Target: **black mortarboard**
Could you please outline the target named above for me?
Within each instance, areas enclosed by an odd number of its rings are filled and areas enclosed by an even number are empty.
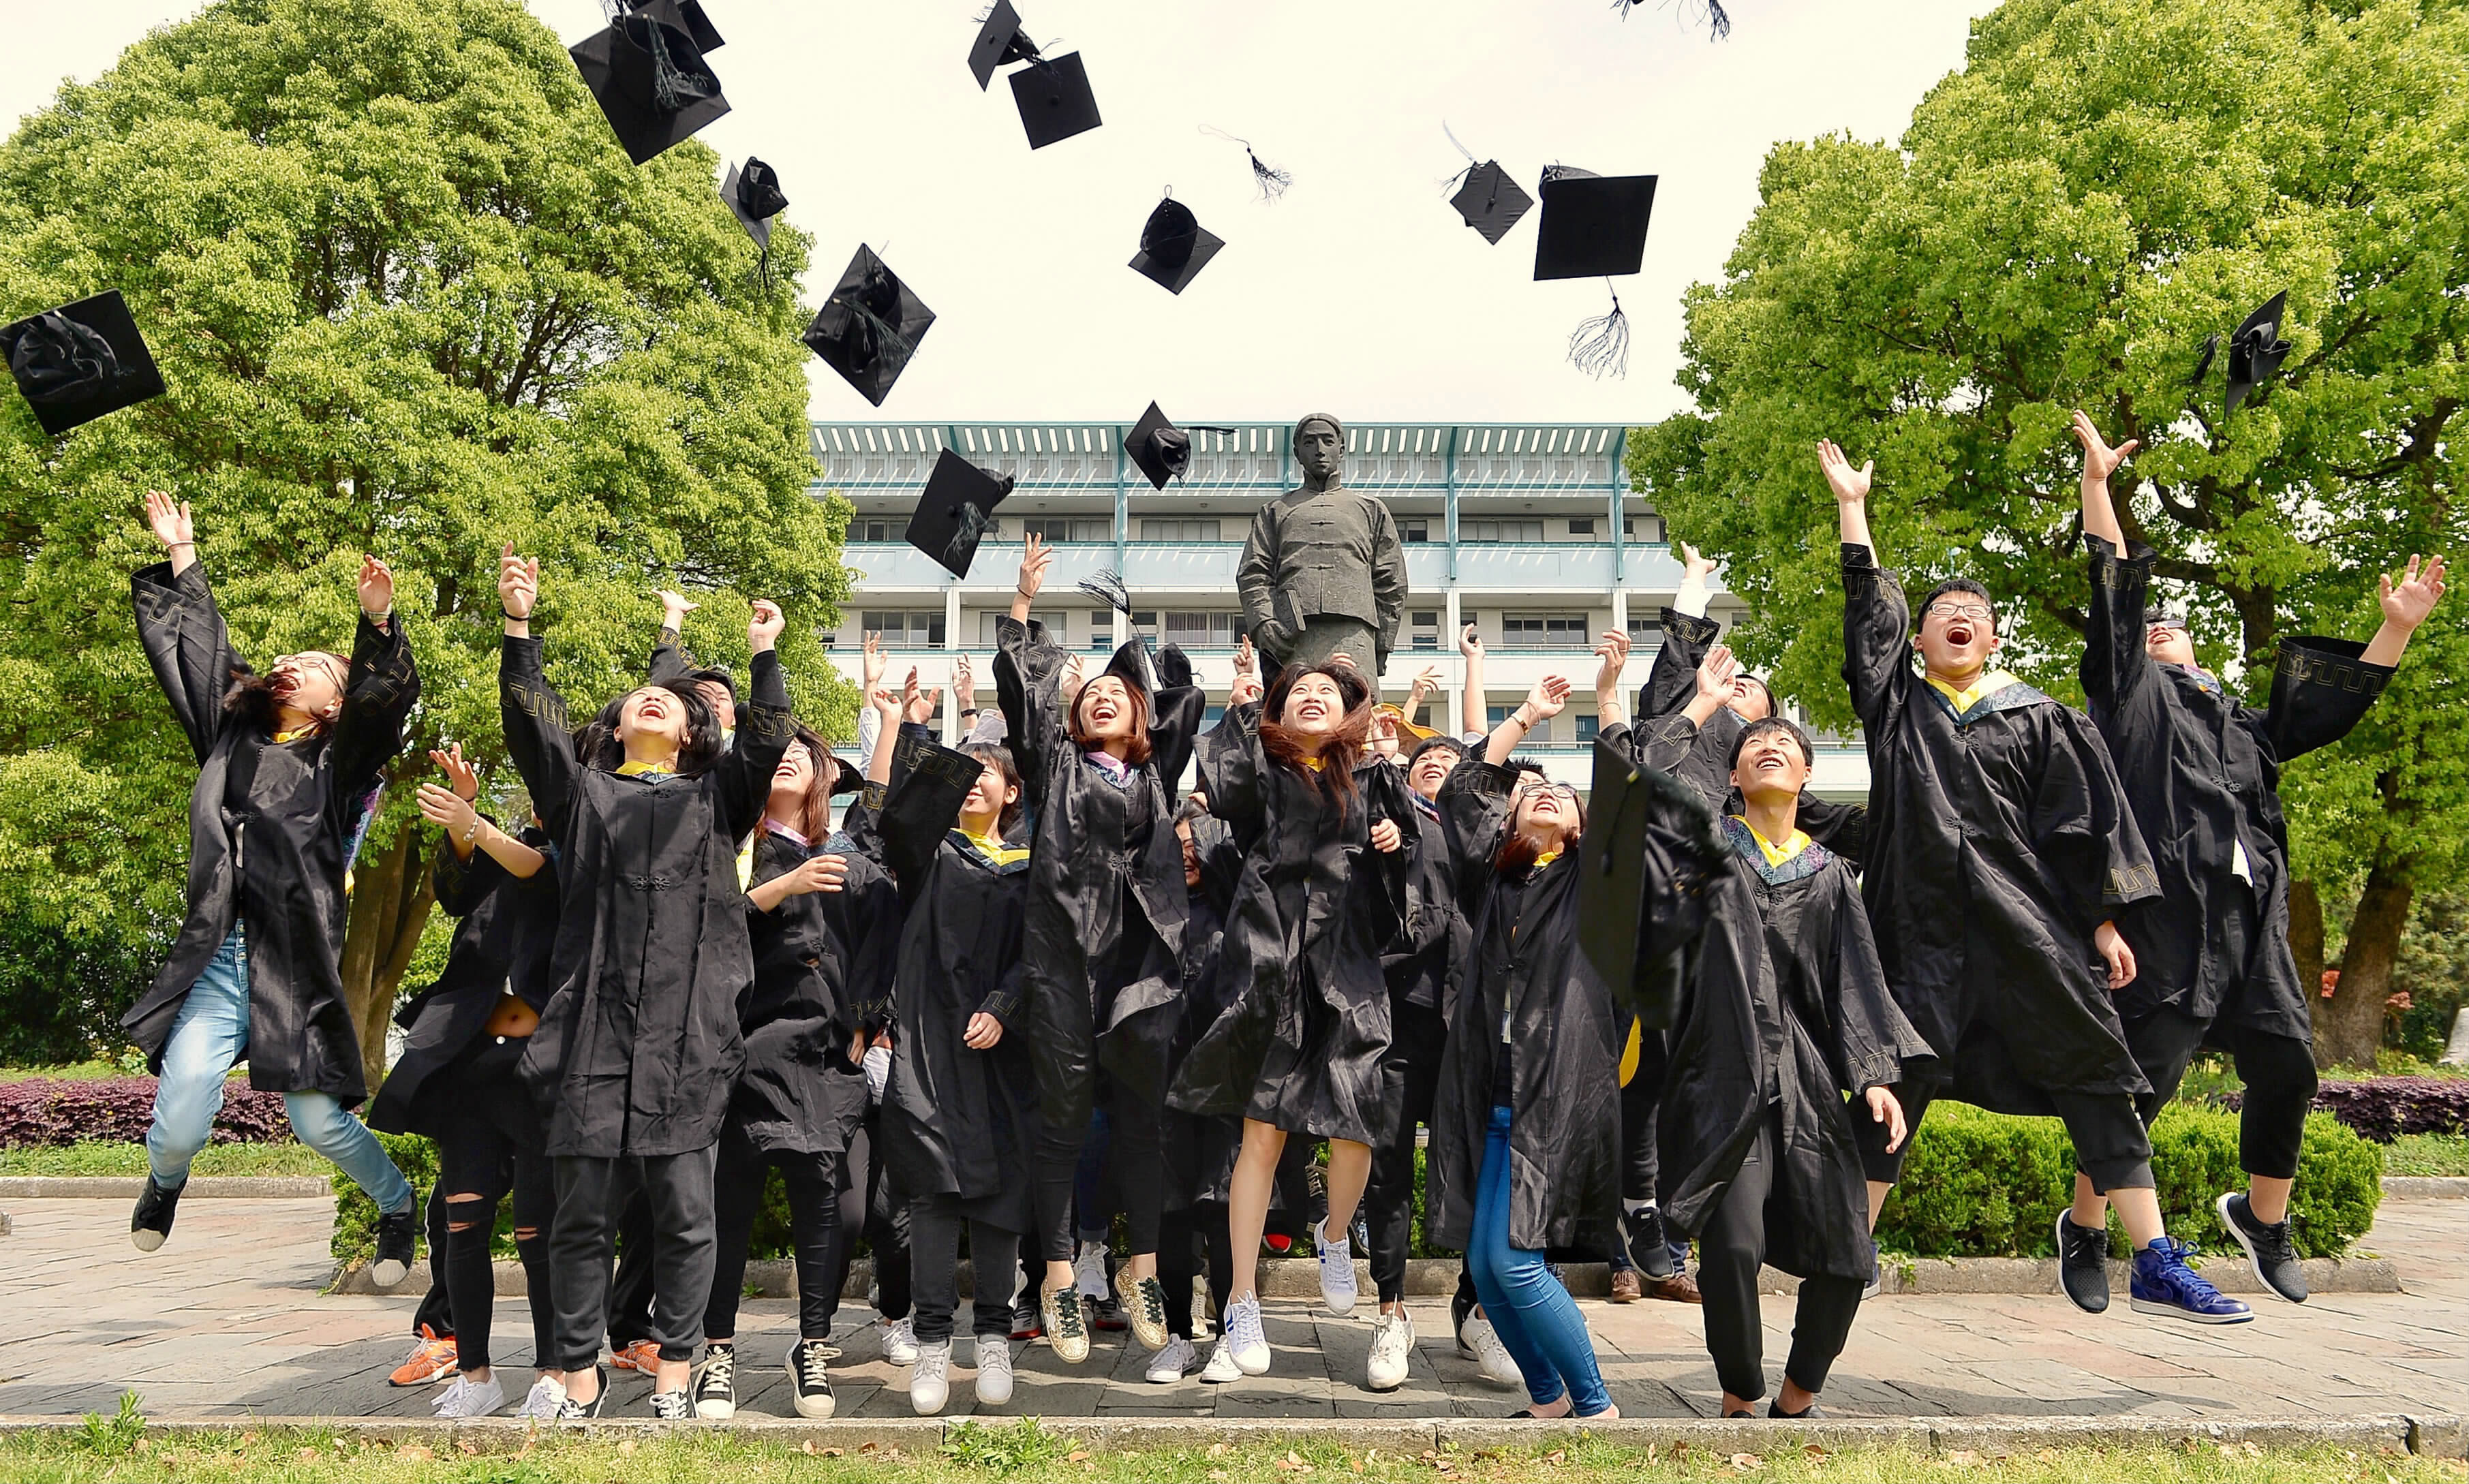
[[[1009,63],[1035,60],[1039,56],[1038,49],[1022,29],[1021,19],[1009,0],[998,0],[984,20],[970,52],[969,66],[982,91],[988,88],[998,69]]]
[[[700,52],[707,54],[722,48],[726,44],[707,15],[699,0],[674,0],[677,17]],[[659,0],[626,0],[624,8],[629,11],[641,11],[658,4]]]
[[[802,340],[874,405],[880,406],[935,317],[868,247],[862,243],[828,300],[803,333]]]
[[[570,56],[634,164],[643,164],[731,110],[717,79],[709,70],[678,0],[652,0],[618,15],[607,28],[570,48]]]
[[[1188,471],[1191,450],[1190,432],[1174,424],[1154,400],[1125,440],[1125,450],[1157,490],[1163,490],[1170,479],[1182,479]],[[1197,425],[1192,430],[1231,433],[1235,430],[1231,427]]]
[[[1102,121],[1079,53],[1037,59],[1009,78],[1030,148],[1036,149],[1098,127]]]
[[[1581,842],[1578,921],[1580,947],[1612,994],[1616,1016],[1635,1013],[1649,1031],[1669,1028],[1676,1007],[1686,948],[1703,930],[1711,886],[1726,863],[1711,812],[1690,788],[1660,770],[1636,766],[1622,750],[1597,742],[1588,825]]]
[[[1534,200],[1495,159],[1475,165],[1465,172],[1464,185],[1449,202],[1469,226],[1481,234],[1488,243],[1496,246],[1533,206]]]
[[[2225,414],[2232,414],[2255,388],[2275,377],[2292,347],[2279,334],[2286,296],[2284,290],[2246,318],[2229,339],[2227,362],[2227,391]]]
[[[1142,230],[1140,251],[1129,266],[1178,295],[1225,244],[1223,240],[1200,226],[1190,209],[1169,196],[1153,209]]]
[[[1604,177],[1575,168],[1555,166],[1545,170],[1538,192],[1542,208],[1534,278],[1537,281],[1634,275],[1640,271],[1657,178],[1652,175]]]
[[[17,385],[46,433],[57,436],[108,413],[164,394],[165,385],[120,291],[114,289],[0,327],[0,347]]]
[[[992,524],[992,512],[1013,491],[1013,477],[996,474],[974,465],[952,449],[943,449],[905,532],[905,539],[959,578],[966,578],[979,544]]]
[[[722,196],[750,237],[760,246],[768,249],[772,218],[785,209],[789,203],[780,186],[776,171],[758,158],[750,157],[743,166],[731,166],[722,185]]]

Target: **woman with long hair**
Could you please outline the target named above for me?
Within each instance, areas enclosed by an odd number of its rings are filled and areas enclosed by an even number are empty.
[[[549,1363],[565,1374],[560,1419],[594,1415],[605,1392],[598,1359],[616,1217],[635,1187],[649,1194],[655,1238],[655,1336],[660,1347],[651,1409],[663,1420],[691,1417],[688,1374],[712,1279],[716,1241],[713,1153],[744,1057],[737,1002],[754,979],[745,895],[737,879],[736,842],[760,823],[773,778],[796,734],[775,644],[786,621],[775,605],[757,600],[750,626],[750,695],[732,748],[705,699],[686,682],[646,685],[610,702],[579,735],[569,735],[564,700],[545,679],[529,621],[539,595],[538,562],[517,557],[509,544],[501,559],[501,719],[510,754],[559,853],[562,902],[550,996],[524,1060],[525,1074],[543,1090],[558,1197],[550,1251],[559,1352]]]
[[[1171,1106],[1189,1113],[1242,1116],[1242,1138],[1228,1194],[1233,1269],[1222,1337],[1202,1380],[1228,1381],[1267,1372],[1271,1356],[1261,1327],[1256,1266],[1279,1162],[1289,1135],[1330,1140],[1327,1216],[1315,1235],[1324,1302],[1333,1314],[1351,1312],[1356,1291],[1347,1230],[1370,1175],[1371,1153],[1396,1115],[1382,1100],[1380,1063],[1390,1038],[1390,1004],[1381,957],[1403,919],[1406,864],[1400,822],[1413,819],[1404,772],[1368,751],[1373,691],[1342,655],[1325,664],[1282,669],[1260,702],[1233,708],[1198,749],[1202,785],[1211,812],[1229,826],[1245,858],[1217,969],[1227,1007],[1191,1048],[1175,1079]]]
[[[1154,681],[1139,639],[1119,648],[1105,671],[1072,693],[1065,682],[1070,654],[1028,616],[1052,555],[1033,535],[1027,542],[1010,614],[1000,623],[996,676],[1035,832],[1026,928],[1027,988],[1041,1106],[1034,1235],[1046,1266],[1039,1297],[1047,1335],[1058,1358],[1071,1365],[1086,1359],[1090,1341],[1082,1298],[1074,1270],[1074,1184],[1093,1112],[1102,1105],[1110,1115],[1114,1175],[1125,1205],[1129,1255],[1114,1285],[1135,1336],[1152,1352],[1168,1343],[1165,1295],[1156,1271],[1165,1181],[1160,1137],[1168,1059],[1183,1002],[1179,957],[1188,902],[1171,792],[1188,761],[1205,700],[1178,649],[1162,650]]]

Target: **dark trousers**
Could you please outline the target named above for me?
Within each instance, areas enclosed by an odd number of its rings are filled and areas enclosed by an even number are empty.
[[[1723,1390],[1747,1401],[1765,1394],[1758,1279],[1765,1251],[1765,1208],[1778,1175],[1779,1116],[1771,1113],[1734,1181],[1698,1238],[1705,1336]],[[1833,1363],[1842,1350],[1861,1301],[1863,1281],[1833,1274],[1802,1279],[1786,1378],[1811,1394],[1822,1390]]]
[[[1625,1202],[1658,1200],[1659,1167],[1656,1130],[1660,1078],[1649,1078],[1644,1067],[1620,1092],[1621,1162],[1620,1194]]]
[[[1381,1304],[1393,1303],[1403,1298],[1407,1259],[1411,1251],[1418,1126],[1430,1122],[1448,1032],[1440,1011],[1392,998],[1392,1039],[1380,1063],[1381,1107],[1395,1112],[1396,1122],[1388,1139],[1374,1149],[1364,1202],[1370,1245],[1369,1266]]]
[[[2043,1094],[2051,1100],[2075,1148],[2078,1165],[2099,1191],[2154,1187],[2148,1133],[2133,1096],[2124,1092],[2087,1094],[2050,1091]],[[1888,1126],[1869,1118],[1864,1107],[1855,1119],[1855,1138],[1868,1180],[1895,1184],[1933,1097],[1902,1085],[1895,1089],[1905,1113],[1907,1136],[1900,1150],[1887,1152]]]
[[[492,1245],[499,1201],[511,1192],[518,1254],[525,1269],[527,1297],[532,1315],[535,1364],[552,1367],[555,1336],[548,1244],[556,1202],[554,1176],[538,1109],[514,1070],[524,1045],[519,1039],[483,1040],[452,1068],[446,1105],[450,1110],[438,1137],[440,1178],[449,1226],[445,1264],[451,1309],[460,1321],[456,1332],[459,1367],[466,1372],[490,1367],[496,1277]]]
[[[770,1168],[779,1169],[786,1191],[798,1291],[799,1336],[810,1341],[829,1338],[838,1290],[831,1286],[831,1261],[841,1219],[839,1188],[842,1155],[758,1151],[733,1122],[724,1128],[717,1153],[714,1182],[716,1248],[702,1333],[706,1339],[733,1340],[753,1224],[761,1209]]]
[[[1158,1275],[1165,1293],[1165,1313],[1169,1335],[1194,1339],[1198,1325],[1197,1304],[1193,1301],[1194,1282],[1206,1267],[1211,1302],[1221,1315],[1231,1293],[1233,1261],[1228,1211],[1221,1202],[1198,1202],[1167,1215],[1162,1222]]]
[[[555,1160],[557,1205],[550,1249],[552,1290],[556,1307],[557,1368],[579,1371],[596,1363],[607,1311],[615,1226],[625,1201],[639,1190],[648,1200],[651,1214],[654,1305],[651,1334],[664,1361],[692,1360],[712,1280],[715,1256],[714,1152],[706,1149],[680,1154],[607,1157],[560,1154]]]
[[[637,1188],[629,1198],[617,1221],[617,1259],[613,1280],[610,1288],[606,1320],[608,1336],[612,1351],[624,1349],[653,1335],[655,1243],[651,1204],[645,1194]]]
[[[2249,1175],[2286,1179],[2295,1177],[2300,1157],[2304,1119],[2316,1094],[2319,1082],[2310,1045],[2297,1039],[2227,1024],[2211,1025],[2177,1010],[2164,1007],[2124,1024],[2128,1044],[2154,1091],[2136,1100],[2137,1110],[2147,1126],[2176,1094],[2189,1065],[2209,1035],[2227,1045],[2244,1086],[2240,1116],[2241,1164]]]
[[[911,1307],[909,1199],[885,1161],[877,1157],[880,1142],[880,1108],[870,1107],[861,1128],[853,1131],[840,1171],[839,1214],[828,1274],[829,1301],[823,1314],[827,1326],[837,1313],[837,1307],[845,1286],[855,1242],[861,1235],[870,1249],[877,1290],[876,1310],[887,1319],[897,1320],[910,1314]]]
[[[1046,1261],[1071,1261],[1075,1254],[1077,1228],[1073,1211],[1083,1145],[1090,1131],[1094,1097],[1103,1097],[1107,1108],[1113,1182],[1124,1209],[1130,1254],[1157,1251],[1166,1178],[1163,1151],[1164,1105],[1142,1102],[1110,1075],[1098,1070],[1092,1089],[1042,1118],[1036,1146],[1033,1196],[1037,1248]]]
[[[911,1248],[915,1336],[921,1343],[945,1342],[952,1337],[958,1299],[957,1271],[961,1230],[966,1226],[973,1271],[973,1335],[1008,1339],[1011,1328],[1008,1276],[1016,1260],[1019,1234],[964,1217],[957,1196],[919,1197],[911,1206]]]
[[[412,1332],[417,1337],[425,1332],[444,1339],[454,1336],[450,1297],[447,1290],[445,1254],[448,1250],[448,1234],[443,1184],[432,1187],[426,1208],[427,1242],[431,1260],[432,1283],[412,1318]]]

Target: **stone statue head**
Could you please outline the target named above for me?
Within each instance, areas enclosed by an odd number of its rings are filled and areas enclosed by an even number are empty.
[[[1346,431],[1340,420],[1327,414],[1310,414],[1300,420],[1294,431],[1293,444],[1296,460],[1313,485],[1327,486],[1336,483],[1346,449]]]

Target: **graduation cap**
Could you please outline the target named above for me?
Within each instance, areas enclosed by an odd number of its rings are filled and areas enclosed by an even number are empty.
[[[861,244],[835,288],[800,338],[873,404],[880,406],[935,317],[866,245]]]
[[[1142,230],[1140,250],[1129,266],[1178,295],[1225,244],[1223,240],[1200,226],[1190,209],[1167,195],[1153,209]]]
[[[983,470],[948,447],[942,451],[905,532],[905,539],[959,578],[965,579],[981,539],[992,525],[992,512],[1014,489],[1013,477]]]
[[[1473,165],[1463,173],[1463,186],[1449,200],[1468,227],[1478,231],[1490,245],[1497,245],[1534,205],[1534,200],[1495,159]]]
[[[571,47],[569,54],[633,163],[643,164],[731,110],[696,40],[691,18],[681,9],[695,0],[647,0],[616,16],[606,29]]]
[[[720,49],[726,44],[716,27],[712,24],[699,0],[675,0],[676,12],[699,51],[706,54]],[[623,0],[622,9],[629,12],[645,10],[658,0]]]
[[[987,89],[998,69],[1011,63],[1038,60],[1041,53],[1022,28],[1021,18],[1009,0],[998,0],[981,23],[981,30],[970,51],[969,66],[982,92]]]
[[[2276,376],[2292,346],[2279,335],[2286,297],[2285,289],[2246,318],[2229,339],[2227,362],[2227,393],[2225,416],[2232,413],[2254,389]]]
[[[108,413],[164,394],[165,384],[120,291],[113,289],[0,327],[0,354],[6,356],[12,377],[45,432],[57,436]]]
[[[1658,176],[1647,175],[1604,177],[1573,167],[1556,166],[1545,169],[1538,191],[1542,207],[1534,277],[1535,281],[1634,275],[1640,271]]]
[[[721,187],[722,198],[744,229],[762,253],[759,271],[768,289],[768,263],[772,219],[790,204],[780,187],[775,170],[758,158],[750,156],[742,167],[731,165]]]
[[[1191,451],[1190,431],[1234,432],[1233,427],[1195,425],[1191,431],[1176,426],[1154,400],[1124,441],[1125,451],[1156,489],[1163,490],[1170,479],[1182,479],[1188,472]]]
[[[1080,54],[1074,53],[1052,58],[1033,57],[1031,65],[1012,74],[1009,80],[1030,148],[1034,150],[1098,127],[1102,122]]]
[[[1612,993],[1616,1012],[1636,1014],[1648,1029],[1669,1028],[1676,1007],[1685,949],[1704,929],[1709,896],[1726,858],[1710,811],[1689,788],[1659,769],[1637,767],[1623,750],[1597,742],[1588,826],[1581,839],[1578,918],[1580,947]]]

